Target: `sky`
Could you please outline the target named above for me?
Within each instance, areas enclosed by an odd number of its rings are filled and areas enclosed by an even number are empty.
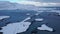
[[[59,5],[60,7],[60,0],[0,0],[1,1],[8,1],[17,3],[21,4],[28,5],[40,6],[52,6]]]
[[[25,1],[32,1],[43,2],[56,2],[56,3],[60,2],[60,0],[0,0],[1,1],[9,1],[14,2]]]
[[[27,0],[0,0],[0,1],[4,1],[15,2],[25,1]]]

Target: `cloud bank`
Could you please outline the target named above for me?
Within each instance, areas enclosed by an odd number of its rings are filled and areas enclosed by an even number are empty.
[[[51,2],[58,3],[59,2],[60,4],[60,0],[28,0],[31,1],[43,2]]]
[[[45,3],[47,2],[42,2],[30,1],[19,1],[21,2],[16,2],[20,4],[29,5],[40,6],[58,6],[59,5],[60,7],[60,3],[55,3],[51,2]]]

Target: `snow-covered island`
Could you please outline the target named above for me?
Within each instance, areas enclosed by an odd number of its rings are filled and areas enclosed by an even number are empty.
[[[39,30],[44,30],[52,32],[53,30],[53,28],[46,26],[48,25],[42,24],[44,25],[40,25],[42,26],[37,28]]]
[[[29,25],[32,23],[28,22],[20,22],[16,23],[12,23],[7,25],[8,26],[2,27],[2,30],[0,32],[3,32],[3,34],[13,34],[25,32],[29,27]]]
[[[43,21],[45,19],[40,18],[36,18],[35,21]]]
[[[13,34],[25,32],[29,27],[29,25],[32,23],[28,22],[23,22],[29,19],[31,18],[29,17],[20,22],[15,23],[11,23],[6,26],[2,27],[2,31],[1,29],[0,32],[3,32],[3,34]]]
[[[0,16],[0,20],[7,18],[10,18],[10,16]]]

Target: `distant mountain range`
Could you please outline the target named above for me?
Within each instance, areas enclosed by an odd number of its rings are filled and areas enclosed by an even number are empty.
[[[0,10],[11,10],[18,9],[22,9],[33,10],[37,9],[37,7],[30,5],[25,5],[16,3],[12,3],[7,1],[0,1]]]
[[[33,5],[27,5],[15,3],[10,2],[6,1],[0,1],[0,10],[13,10],[17,9],[28,10],[35,10],[36,11],[42,9],[39,7],[37,7]],[[41,7],[42,7],[42,6],[41,5]],[[55,6],[54,5],[54,7],[55,7]]]

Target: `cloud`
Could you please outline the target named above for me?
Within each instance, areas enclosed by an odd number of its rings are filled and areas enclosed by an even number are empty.
[[[28,0],[31,1],[43,2],[51,2],[58,3],[59,2],[60,4],[60,0]]]
[[[32,1],[19,1],[21,2],[16,2],[20,4],[29,5],[40,6],[53,6],[60,5],[60,3],[54,3],[50,2],[48,3],[44,2],[40,2]]]

